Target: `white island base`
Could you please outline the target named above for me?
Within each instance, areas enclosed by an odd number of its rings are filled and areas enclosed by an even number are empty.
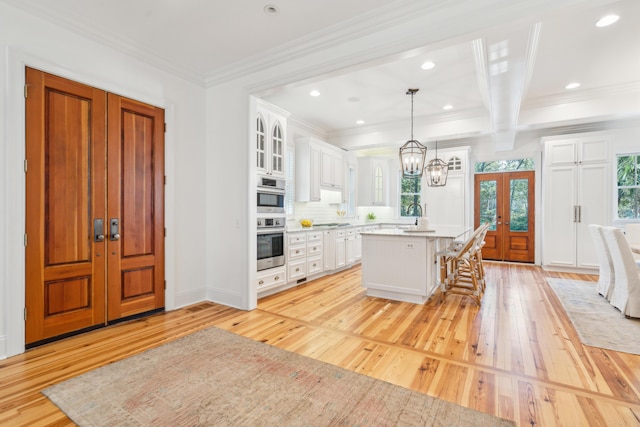
[[[463,229],[450,227],[436,227],[434,232],[419,232],[394,229],[385,229],[362,233],[362,286],[366,288],[367,295],[382,298],[419,304],[425,303],[438,287],[438,260],[435,253],[442,248],[446,248],[453,239],[465,233]]]

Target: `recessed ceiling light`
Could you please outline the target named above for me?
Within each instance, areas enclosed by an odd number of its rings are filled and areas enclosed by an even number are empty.
[[[360,98],[356,97],[349,97],[347,100],[348,102],[355,103],[360,101]]]
[[[421,66],[422,69],[425,70],[429,70],[434,68],[436,64],[431,61],[425,61]]]
[[[365,123],[364,120],[358,120],[357,119],[356,124],[361,125]]]
[[[276,15],[279,13],[279,9],[277,6],[273,5],[266,5],[263,10],[265,14],[270,15]]]
[[[605,27],[610,25],[618,21],[619,19],[619,15],[615,15],[611,14],[613,15],[607,15],[598,20],[596,24],[597,27]]]
[[[565,86],[565,89],[574,89],[580,86],[580,83],[576,82],[571,82]]]
[[[450,104],[445,105],[443,106],[443,110],[449,110],[453,109],[453,106]]]
[[[320,96],[320,92],[317,90],[312,90],[310,93],[311,96],[316,97]]]

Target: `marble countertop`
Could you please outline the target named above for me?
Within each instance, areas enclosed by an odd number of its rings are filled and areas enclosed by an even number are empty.
[[[400,229],[396,228],[392,229],[381,229],[368,232],[362,232],[361,234],[365,236],[370,235],[399,236],[408,237],[418,237],[422,238],[427,237],[434,237],[455,238],[460,236],[470,230],[464,228],[451,226],[434,226],[427,230],[418,230],[414,227],[406,229]]]

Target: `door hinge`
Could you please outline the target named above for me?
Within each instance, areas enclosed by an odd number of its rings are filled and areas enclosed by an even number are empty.
[[[28,94],[28,85],[25,84],[24,87],[24,98],[27,98]]]
[[[28,237],[26,233],[24,235],[24,246],[27,247],[28,243]]]
[[[164,179],[164,185],[168,184],[167,183],[167,178],[165,174]]]
[[[167,125],[165,121],[164,126],[164,131],[166,134],[167,130]]]
[[[25,306],[24,311],[24,319],[26,322],[27,318],[27,309]]]
[[[167,235],[167,230],[165,226],[164,231],[164,237],[168,236]]]
[[[28,160],[26,159],[24,159],[24,172],[27,173],[28,171]]]
[[[167,282],[168,281],[164,280],[164,287],[165,291],[167,287]]]

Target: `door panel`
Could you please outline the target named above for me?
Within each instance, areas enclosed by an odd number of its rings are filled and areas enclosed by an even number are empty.
[[[106,94],[102,91],[32,69],[26,69],[26,81],[28,92],[26,103],[26,156],[28,167],[26,175],[26,225],[27,243],[25,260],[26,272],[25,292],[27,313],[26,326],[26,343],[28,344],[76,330],[105,323],[105,242],[93,242],[93,219],[96,213],[105,211],[105,170],[104,159],[106,147],[105,130]]]
[[[485,245],[482,252],[485,259],[512,261],[533,262],[535,254],[535,237],[534,176],[534,171],[510,172],[479,174],[475,176],[475,202],[474,215],[476,228],[482,223],[490,222],[491,226],[488,231],[485,240]]]
[[[164,307],[164,110],[115,95],[108,94],[108,120],[109,126],[108,147],[109,183],[108,216],[110,224],[116,219],[118,236],[111,232],[108,240],[109,255],[108,270],[108,321],[131,315]]]

